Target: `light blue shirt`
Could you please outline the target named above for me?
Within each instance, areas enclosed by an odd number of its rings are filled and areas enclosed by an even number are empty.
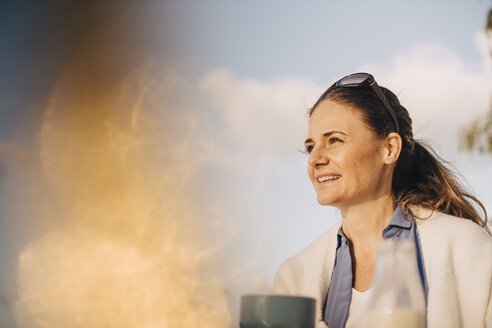
[[[340,228],[337,235],[338,241],[335,263],[324,309],[324,321],[332,328],[341,328],[345,327],[348,316],[352,293],[353,278],[352,265],[352,257],[350,251],[350,242],[344,234],[342,228]],[[404,216],[398,205],[388,226],[383,230],[382,235],[383,239],[412,239],[415,243],[418,268],[422,284],[427,298],[428,288],[426,280],[420,242],[416,225],[413,216],[403,208]]]

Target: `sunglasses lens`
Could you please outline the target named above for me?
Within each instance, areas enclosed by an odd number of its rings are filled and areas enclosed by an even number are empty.
[[[359,85],[366,81],[367,79],[371,77],[371,75],[370,74],[362,73],[357,73],[348,76],[339,81],[338,85],[340,86]]]

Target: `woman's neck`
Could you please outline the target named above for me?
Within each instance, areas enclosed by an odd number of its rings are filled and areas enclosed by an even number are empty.
[[[382,231],[389,223],[394,213],[396,206],[393,196],[389,195],[388,196],[382,197],[341,210],[342,218],[342,229],[347,238],[354,243],[372,243],[380,241],[382,238]]]

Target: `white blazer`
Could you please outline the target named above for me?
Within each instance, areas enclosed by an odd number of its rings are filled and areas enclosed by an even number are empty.
[[[482,227],[470,221],[434,211],[427,220],[416,220],[420,239],[428,285],[427,324],[429,328],[458,327],[478,328],[483,327],[492,327],[492,239]],[[336,254],[337,236],[341,223],[338,223],[319,237],[306,248],[283,263],[278,271],[275,279],[274,290],[275,294],[306,296],[316,299],[316,317],[319,327],[327,327],[322,318],[322,309],[329,287]],[[428,217],[432,212],[419,208],[411,207],[412,212],[418,217]]]

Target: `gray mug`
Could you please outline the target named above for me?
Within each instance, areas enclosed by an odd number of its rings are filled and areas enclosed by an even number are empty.
[[[315,328],[315,299],[303,297],[274,295],[243,295],[241,299],[240,316],[240,328]]]

